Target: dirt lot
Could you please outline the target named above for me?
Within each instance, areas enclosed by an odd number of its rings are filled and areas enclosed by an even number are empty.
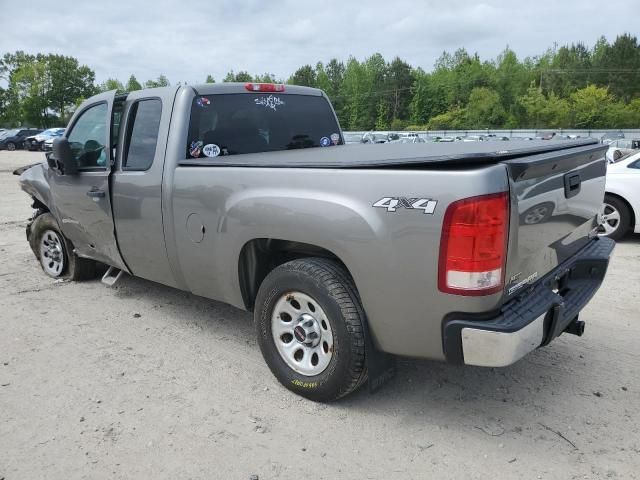
[[[24,238],[25,219],[30,215],[29,200],[19,189],[11,169],[41,159],[42,154],[0,152],[0,479],[139,478],[247,479],[256,474],[261,479],[468,478],[640,478],[640,234],[618,244],[605,284],[581,317],[588,322],[585,337],[564,336],[508,369],[463,368],[423,361],[401,360],[398,377],[373,397],[364,390],[336,404],[318,405],[294,396],[277,384],[262,359],[254,338],[249,313],[129,276],[111,290],[97,281],[81,283],[56,283],[41,272]]]

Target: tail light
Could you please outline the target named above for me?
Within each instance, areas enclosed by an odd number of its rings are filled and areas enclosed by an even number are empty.
[[[260,83],[246,83],[245,88],[250,91],[259,92],[284,92],[286,87],[282,84]]]
[[[507,191],[500,193],[467,198],[454,202],[448,206],[444,218],[440,248],[438,285],[440,291],[453,294],[471,296],[487,295],[501,291],[503,287],[509,224],[509,200]]]

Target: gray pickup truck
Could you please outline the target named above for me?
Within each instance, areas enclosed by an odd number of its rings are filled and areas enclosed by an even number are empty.
[[[126,94],[107,92],[88,99],[78,108],[62,138],[56,140],[46,163],[19,170],[21,187],[33,198],[34,215],[27,228],[27,238],[45,273],[53,277],[88,278],[109,267],[102,280],[112,284],[123,272],[253,311],[258,343],[269,368],[285,387],[312,400],[331,401],[352,392],[368,379],[371,388],[383,383],[391,371],[395,354],[464,364],[497,367],[511,364],[564,332],[581,335],[585,324],[577,317],[603,281],[614,242],[597,236],[605,183],[605,146],[589,140],[492,143],[345,145],[335,113],[323,92],[311,88],[270,84],[210,84],[142,90]]]

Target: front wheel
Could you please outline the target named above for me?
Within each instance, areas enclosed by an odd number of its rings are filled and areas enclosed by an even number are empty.
[[[257,297],[254,316],[259,346],[266,362],[274,375],[288,389],[311,400],[325,402],[335,400],[356,390],[366,379],[364,325],[365,315],[352,280],[347,272],[336,262],[321,258],[305,258],[288,262],[274,269],[261,284]]]
[[[628,207],[625,202],[614,196],[606,194],[605,197],[602,214],[603,223],[599,226],[598,233],[601,236],[605,236],[617,241],[623,238],[631,226],[631,215]]]
[[[54,217],[49,213],[43,213],[37,217],[30,226],[29,243],[45,274],[53,278],[62,278],[72,280],[81,280],[93,278],[97,275],[96,263],[92,260],[79,257],[74,253],[72,244],[62,233]]]

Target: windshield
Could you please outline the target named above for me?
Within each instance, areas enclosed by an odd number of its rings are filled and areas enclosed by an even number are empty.
[[[55,136],[60,136],[64,132],[64,128],[52,128],[44,131],[39,134],[42,136],[48,137]]]
[[[187,148],[187,158],[209,157],[315,147],[324,147],[343,144],[343,140],[335,117],[327,100],[319,96],[254,93],[252,94],[225,94],[197,97],[193,100]]]
[[[618,159],[616,161],[615,157],[611,163],[618,163],[623,161],[628,160],[632,157],[636,157],[640,158],[640,152],[635,151],[624,155],[622,156]]]
[[[0,135],[0,139],[2,138],[6,138],[12,136],[14,136],[21,130],[17,129],[13,129],[1,133]]]

